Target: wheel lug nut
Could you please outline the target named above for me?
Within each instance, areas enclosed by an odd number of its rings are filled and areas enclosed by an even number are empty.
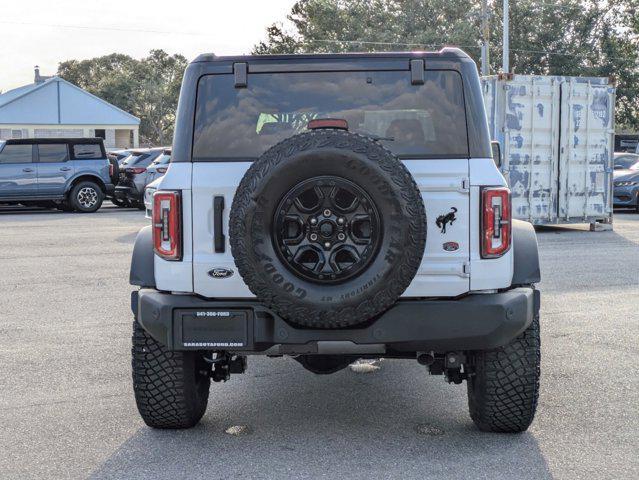
[[[317,224],[317,218],[313,217],[311,218],[310,219],[310,224],[313,225]]]
[[[337,219],[337,223],[341,225],[343,225],[345,223],[345,219],[342,217],[341,217]]]
[[[329,209],[325,209],[323,213],[324,216],[326,217],[330,217],[331,215],[331,211]]]
[[[324,245],[324,247],[328,249],[329,248],[331,247],[331,243],[329,242],[325,242]]]
[[[318,237],[317,234],[313,233],[310,236],[310,240],[315,241],[319,238]]]
[[[345,240],[346,237],[344,233],[339,233],[338,235],[338,239],[341,241]]]

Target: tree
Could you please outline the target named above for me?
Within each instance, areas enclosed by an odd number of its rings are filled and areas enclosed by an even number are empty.
[[[113,104],[126,111],[134,114],[134,94],[135,86],[134,71],[139,61],[126,55],[113,53],[109,55],[85,60],[69,60],[59,64],[57,75],[66,80]]]
[[[510,3],[510,62],[512,71],[524,74],[602,76],[614,76],[618,83],[616,116],[619,125],[639,129],[639,19],[634,0],[520,0]],[[456,45],[464,49],[478,62],[480,54],[480,0],[298,0],[284,22],[267,27],[267,39],[254,47],[255,54],[280,53],[408,50],[440,48],[445,45]],[[491,70],[498,73],[502,60],[502,1],[494,0],[488,3],[491,15]]]
[[[183,74],[188,62],[185,57],[178,55],[170,56],[162,50],[152,50],[149,56],[141,61],[136,68],[136,76],[138,80],[136,84],[134,104],[134,110],[141,119],[141,131],[160,145],[164,145],[172,139],[176,111]]]
[[[162,50],[152,50],[148,57],[138,60],[124,54],[112,54],[85,60],[71,60],[60,63],[58,70],[59,76],[141,119],[140,134],[143,141],[151,144],[164,145],[171,140],[182,76],[188,62],[182,55],[169,55]]]

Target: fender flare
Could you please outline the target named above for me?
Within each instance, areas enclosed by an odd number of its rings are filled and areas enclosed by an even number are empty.
[[[149,225],[141,229],[138,234],[135,241],[131,263],[129,284],[145,288],[156,288],[154,272],[154,255],[152,233],[152,227]]]
[[[81,172],[77,173],[66,182],[64,194],[68,194],[71,190],[73,185],[79,178],[84,177],[89,177],[98,184],[106,194],[106,184],[104,180],[100,176],[93,173],[87,172]]]
[[[535,230],[531,223],[519,220],[512,220],[512,235],[514,262],[514,269],[512,281],[512,286],[528,285],[540,282],[541,278],[539,260],[537,239]]]

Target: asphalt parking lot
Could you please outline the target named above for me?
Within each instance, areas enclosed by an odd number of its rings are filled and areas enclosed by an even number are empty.
[[[542,265],[542,383],[538,414],[530,431],[519,435],[484,434],[476,431],[467,413],[465,386],[447,385],[441,377],[431,377],[415,362],[386,360],[374,373],[356,373],[348,369],[331,376],[314,376],[290,359],[249,359],[249,371],[224,384],[212,384],[208,410],[200,426],[188,431],[154,431],[144,426],[135,409],[130,377],[131,314],[129,304],[128,266],[136,231],[148,222],[138,210],[120,210],[110,205],[91,215],[0,209],[0,478],[337,478],[634,479],[639,478],[639,382],[636,367],[639,350],[639,214],[616,214],[614,232],[588,232],[586,227],[546,229],[539,231]],[[247,426],[247,432],[237,437],[224,432],[230,426]]]

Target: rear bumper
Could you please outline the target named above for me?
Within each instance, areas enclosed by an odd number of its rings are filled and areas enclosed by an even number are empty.
[[[636,187],[615,187],[613,194],[613,207],[633,207],[639,205],[639,188],[635,186]]]
[[[119,185],[115,187],[113,195],[116,199],[122,200],[137,201],[142,201],[143,194],[138,191],[134,186],[123,186]]]
[[[322,342],[346,342],[357,345],[383,345],[385,351],[408,352],[427,351],[444,352],[454,350],[481,350],[499,347],[508,343],[528,327],[539,310],[540,298],[538,290],[529,287],[513,289],[502,293],[469,295],[460,299],[442,300],[401,300],[375,320],[357,328],[334,330],[295,328],[267,308],[254,301],[206,300],[196,296],[165,293],[152,289],[142,289],[132,293],[132,309],[142,327],[152,336],[171,350],[225,350],[233,352],[257,353],[276,348],[276,353],[319,353]]]

